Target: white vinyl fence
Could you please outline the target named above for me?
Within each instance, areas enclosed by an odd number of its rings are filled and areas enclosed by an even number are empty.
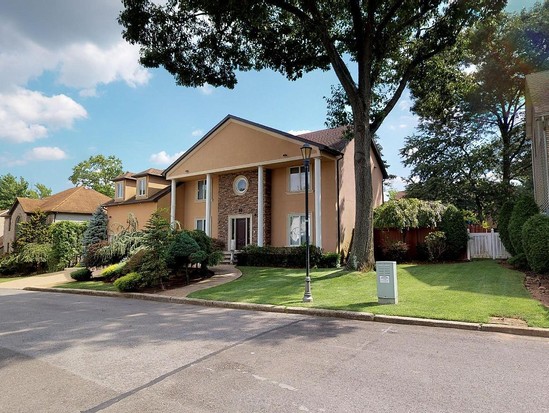
[[[467,247],[467,257],[469,260],[475,258],[508,259],[511,255],[506,250],[501,241],[498,233],[492,229],[490,233],[469,233],[469,239]]]

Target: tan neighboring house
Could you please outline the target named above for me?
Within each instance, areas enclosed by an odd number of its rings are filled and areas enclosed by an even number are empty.
[[[109,220],[109,225],[108,230],[110,235],[118,233],[128,226],[128,219],[131,213],[137,221],[137,229],[143,229],[150,217],[152,213],[159,209],[166,209],[166,216],[169,216],[170,198],[170,183],[162,176],[162,170],[150,168],[142,172],[136,173],[128,172],[113,179],[115,186],[115,198],[104,204]]]
[[[304,170],[300,147],[307,143],[312,147],[309,194],[310,242],[328,251],[346,251],[350,244],[354,226],[355,205],[354,142],[344,138],[345,128],[327,129],[297,136],[237,117],[229,115],[164,171],[163,175],[170,184],[169,191],[176,197],[168,196],[171,222],[178,221],[184,229],[203,229],[207,234],[224,242],[228,250],[238,250],[249,244],[280,246],[299,246],[305,241]],[[372,168],[374,206],[383,203],[383,182],[388,176],[377,148],[373,144],[370,153]]]
[[[544,213],[549,214],[549,71],[534,73],[526,76],[526,125],[527,137],[531,139],[532,147],[532,162],[534,189],[534,194],[536,201],[540,208]]]
[[[6,218],[6,214],[10,211],[8,210],[0,210],[0,253],[1,255],[4,251],[4,242],[3,244],[4,235],[3,237],[4,231],[4,225]]]
[[[101,205],[110,199],[110,198],[94,190],[81,187],[75,187],[42,199],[35,199],[18,197],[13,205],[5,215],[6,220],[4,224],[4,250],[9,253],[13,250],[12,246],[17,236],[17,228],[19,223],[27,221],[31,214],[41,211],[47,214],[47,222],[51,224],[55,222],[64,221],[82,222],[89,221],[94,211]]]

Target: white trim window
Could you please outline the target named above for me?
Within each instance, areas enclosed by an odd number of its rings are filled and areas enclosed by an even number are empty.
[[[305,228],[306,230],[305,214],[290,214],[288,222],[288,232],[289,246],[300,246],[306,243]],[[311,222],[310,220],[311,216],[309,213],[309,238],[311,233]]]
[[[204,218],[199,218],[195,220],[195,229],[198,230],[205,232],[206,228],[206,219]]]
[[[140,196],[146,196],[146,178],[140,178],[139,180],[138,178],[137,185],[138,189],[137,190],[137,195]]]
[[[124,183],[122,182],[117,182],[116,185],[116,198],[119,199],[120,199],[124,198]]]
[[[305,168],[306,167],[302,166],[289,167],[289,192],[301,192],[305,191]],[[309,170],[309,183],[311,183],[310,174]]]
[[[197,200],[206,200],[206,193],[207,181],[205,180],[200,180],[198,181],[197,182]]]

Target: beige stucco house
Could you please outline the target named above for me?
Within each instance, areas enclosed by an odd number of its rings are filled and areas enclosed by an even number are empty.
[[[310,236],[311,242],[327,251],[346,251],[351,241],[355,213],[354,140],[344,139],[345,128],[327,129],[297,136],[234,116],[229,115],[164,171],[163,175],[169,183],[169,202],[170,218],[172,222],[178,221],[184,229],[203,229],[207,234],[224,242],[227,250],[240,249],[248,244],[280,246],[295,246],[304,243],[305,228],[304,183],[305,174],[300,148],[306,143],[312,147],[309,198]],[[383,182],[388,176],[377,148],[373,144],[369,155],[372,165],[374,205],[378,207],[383,201]]]
[[[137,229],[143,229],[150,217],[152,213],[159,209],[166,211],[166,217],[169,217],[170,197],[170,182],[165,179],[162,174],[162,170],[151,168],[144,171],[137,173],[128,172],[113,179],[115,186],[115,198],[104,204],[109,220],[109,225],[108,230],[110,235],[118,233],[128,226],[128,219],[131,213],[135,219],[137,224]]]
[[[531,74],[526,76],[526,124],[527,136],[532,142],[532,162],[534,189],[534,195],[537,203],[542,211],[549,215],[549,71],[545,71]]]
[[[13,243],[17,236],[17,228],[19,223],[27,221],[29,216],[38,211],[41,211],[47,214],[47,222],[52,223],[60,221],[69,221],[80,222],[89,221],[93,213],[96,209],[110,198],[94,190],[81,187],[75,187],[42,199],[35,199],[18,197],[8,212],[4,215],[6,219],[4,225],[4,252],[13,252]]]

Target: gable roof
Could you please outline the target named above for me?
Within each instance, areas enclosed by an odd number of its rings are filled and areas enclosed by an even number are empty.
[[[348,127],[342,127],[331,129],[327,129],[299,135],[295,135],[251,121],[229,114],[209,131],[198,141],[162,172],[164,176],[198,147],[226,123],[233,120],[274,133],[298,142],[305,144],[309,144],[333,155],[339,156],[349,141],[344,138],[344,132]],[[372,148],[376,158],[380,166],[384,179],[389,178],[378,149],[372,141]]]
[[[542,114],[549,115],[549,71],[545,71],[543,72],[533,73],[526,76],[526,86],[527,94],[533,107],[534,113],[537,114]]]
[[[123,174],[119,175],[111,180],[114,182],[121,180],[129,179],[130,180],[136,180],[134,177],[135,173],[127,171]]]
[[[98,206],[104,203],[111,198],[94,190],[81,187],[74,187],[42,199],[36,199],[17,197],[16,201],[9,212],[10,216],[18,203],[19,203],[25,213],[33,213],[39,210],[48,213],[52,212],[61,213],[86,214],[91,214],[96,210]]]
[[[154,168],[150,168],[148,169],[138,173],[133,174],[133,176],[134,178],[141,177],[148,175],[150,175],[162,177],[162,175],[163,171],[159,169]]]

